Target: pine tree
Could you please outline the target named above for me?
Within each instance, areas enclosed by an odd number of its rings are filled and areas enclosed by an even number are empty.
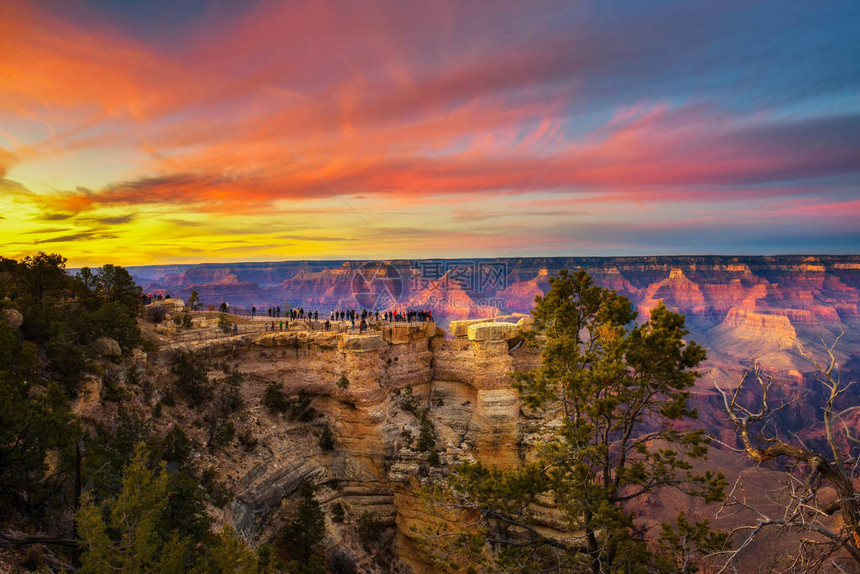
[[[188,300],[188,305],[192,310],[196,310],[200,302],[199,294],[196,290],[192,290],[192,291]]]
[[[569,572],[635,572],[657,567],[663,571],[693,571],[695,552],[722,545],[725,536],[711,531],[706,522],[691,525],[680,515],[674,525],[665,524],[664,544],[651,544],[637,525],[630,503],[667,486],[710,501],[722,498],[723,476],[709,472],[695,474],[692,462],[706,458],[708,442],[703,430],[681,431],[672,423],[696,418],[696,412],[688,406],[689,390],[699,374],[694,370],[705,357],[703,348],[685,339],[684,317],[658,305],[647,322],[630,327],[636,316],[630,301],[613,291],[597,287],[583,270],[571,275],[565,270],[550,280],[550,292],[536,299],[534,330],[526,336],[543,345],[541,366],[530,372],[516,374],[516,385],[525,406],[560,412],[561,427],[540,451],[537,459],[514,470],[503,471],[476,464],[460,465],[450,477],[442,499],[451,507],[480,512],[483,538],[492,551],[474,543],[474,532],[468,533],[469,543],[460,545],[485,556],[492,555],[498,566],[520,570],[547,568]],[[563,537],[552,537],[536,526],[531,507],[538,497],[552,499],[568,524]],[[670,534],[682,528],[695,534],[678,545]]]
[[[40,513],[45,509],[47,497],[62,497],[57,486],[48,476],[47,454],[55,450],[64,460],[73,457],[73,445],[81,434],[80,424],[70,410],[66,396],[55,383],[49,383],[46,388],[37,386],[40,363],[38,346],[23,339],[0,317],[0,514],[4,513],[4,504],[13,505],[26,512]]]
[[[106,509],[94,502],[89,494],[84,495],[81,507],[77,514],[78,532],[82,542],[81,572],[99,573],[120,570],[131,574],[142,572],[154,571],[160,563],[159,557],[163,554],[180,563],[178,556],[188,542],[175,536],[166,541],[159,536],[158,529],[161,516],[168,499],[169,477],[163,468],[151,470],[147,463],[147,454],[141,442],[124,472],[121,492],[109,502]]]
[[[316,552],[316,547],[325,538],[325,528],[324,515],[316,498],[313,484],[305,481],[300,490],[301,500],[294,519],[280,533],[280,545],[292,567],[292,571],[309,572],[325,572],[325,564],[321,557]]]
[[[82,553],[80,572],[102,574],[120,571],[130,574],[149,572],[182,572],[253,573],[258,571],[257,557],[230,527],[217,534],[209,532],[210,519],[205,514],[201,501],[197,500],[198,492],[183,473],[168,474],[165,463],[153,467],[147,460],[151,457],[142,442],[135,447],[135,454],[124,468],[121,489],[117,495],[100,502],[96,501],[92,492],[83,495],[81,507],[76,514],[77,528]]]

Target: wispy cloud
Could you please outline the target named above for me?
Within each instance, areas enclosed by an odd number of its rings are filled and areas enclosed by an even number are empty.
[[[93,218],[92,221],[103,225],[123,225],[132,222],[135,218],[135,214],[125,214],[127,215],[117,216],[101,217]]]
[[[34,241],[35,244],[68,243],[67,242],[87,241],[97,239],[115,239],[117,235],[107,233],[103,233],[91,231],[84,232],[73,234],[38,240]]]
[[[848,3],[803,6],[739,1],[669,5],[635,0],[621,8],[598,2],[503,3],[417,2],[256,3],[196,10],[179,4],[163,15],[158,7],[105,9],[85,1],[71,5],[11,2],[0,7],[0,37],[9,38],[0,62],[0,201],[6,217],[3,241],[14,242],[48,221],[63,221],[82,230],[39,241],[65,243],[74,259],[79,240],[81,253],[115,255],[118,242],[130,243],[124,255],[138,262],[177,257],[241,236],[247,257],[277,256],[286,239],[308,256],[361,254],[355,238],[381,243],[337,199],[346,197],[357,212],[407,256],[434,249],[495,251],[618,252],[638,247],[669,210],[675,220],[692,224],[676,228],[679,243],[698,233],[700,213],[726,203],[725,212],[711,214],[715,227],[732,228],[734,213],[767,212],[769,202],[806,202],[772,211],[775,217],[838,221],[855,207],[843,197],[860,187],[860,73],[856,27],[860,5]],[[780,221],[757,223],[749,248],[794,237]],[[606,230],[586,241],[582,234],[549,233],[565,225]],[[495,222],[486,239],[473,236],[477,223]],[[306,161],[301,161],[272,134],[280,134]],[[498,217],[515,196],[515,208]]]

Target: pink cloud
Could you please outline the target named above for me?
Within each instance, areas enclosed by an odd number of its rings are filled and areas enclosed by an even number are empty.
[[[126,33],[100,17],[74,22],[26,4],[9,4],[0,9],[0,77],[0,117],[16,117],[32,130],[0,150],[0,175],[13,179],[20,164],[123,148],[135,155],[122,179],[96,189],[79,189],[80,182],[70,181],[65,191],[36,194],[31,200],[39,209],[75,214],[102,207],[166,204],[201,213],[260,214],[272,211],[276,202],[359,196],[381,208],[486,199],[504,205],[523,192],[514,209],[594,206],[592,212],[603,215],[630,202],[640,214],[668,203],[736,201],[833,193],[837,185],[824,183],[819,193],[807,183],[818,178],[857,174],[858,142],[839,134],[858,126],[858,117],[777,121],[762,112],[731,112],[697,101],[683,103],[650,99],[608,106],[614,113],[585,121],[579,115],[604,94],[586,80],[605,77],[607,69],[628,68],[646,33],[637,34],[624,44],[585,25],[546,36],[529,24],[532,7],[524,5],[490,14],[468,3],[447,2],[404,6],[303,4],[259,3],[228,19],[206,14],[171,50]],[[834,217],[857,212],[857,203],[824,199],[772,209],[780,216]],[[525,24],[507,36],[491,28],[506,29],[519,19]]]

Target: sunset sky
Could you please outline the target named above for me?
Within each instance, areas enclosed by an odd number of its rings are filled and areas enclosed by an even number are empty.
[[[130,265],[210,261],[423,257],[717,253],[860,253],[860,1],[574,2],[321,1],[295,2],[2,2],[0,18],[0,255],[15,258],[41,250],[66,254],[71,266],[111,263]]]

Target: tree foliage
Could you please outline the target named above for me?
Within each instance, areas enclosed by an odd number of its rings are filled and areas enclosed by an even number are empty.
[[[208,368],[206,362],[201,356],[190,353],[180,353],[176,359],[172,370],[176,377],[174,387],[192,405],[200,405],[212,398],[214,392],[213,386],[208,377]]]
[[[144,572],[162,569],[169,571],[179,571],[183,565],[189,542],[175,535],[165,539],[158,532],[162,528],[161,517],[169,496],[169,477],[163,468],[153,469],[149,467],[145,450],[140,444],[123,475],[121,491],[104,505],[95,503],[88,492],[84,496],[82,505],[77,514],[78,530],[83,550],[81,572],[101,573],[111,571]]]
[[[268,384],[261,403],[273,414],[283,414],[289,409],[290,403],[283,391],[282,385],[280,383],[272,382]]]
[[[176,476],[168,473],[164,463],[152,465],[150,454],[141,442],[123,472],[121,489],[116,495],[101,502],[96,501],[89,492],[85,494],[76,516],[81,550],[81,572],[99,574],[120,571],[131,573],[156,572],[182,572],[255,573],[259,571],[256,555],[228,528],[218,534],[212,534],[202,504],[188,504],[197,498],[187,493],[195,487],[184,479],[177,482]]]
[[[95,273],[95,284],[97,295],[111,303],[116,303],[131,310],[136,311],[141,303],[142,289],[135,284],[129,272],[124,268],[110,264],[106,264]]]
[[[206,512],[207,501],[223,507],[232,493],[213,476],[199,475],[189,460],[195,445],[175,425],[163,439],[154,432],[151,423],[121,391],[110,395],[114,402],[101,418],[84,426],[71,410],[70,399],[80,392],[85,377],[104,373],[105,389],[117,388],[123,366],[99,364],[96,341],[100,337],[114,338],[126,355],[141,341],[136,319],[142,298],[127,270],[109,265],[96,269],[83,268],[74,277],[68,276],[63,256],[43,253],[17,261],[0,257],[0,309],[18,309],[24,317],[20,328],[13,328],[4,317],[0,318],[0,511],[3,540],[14,540],[16,545],[48,544],[40,550],[50,568],[112,573],[118,569],[134,572],[237,572],[272,571],[280,565],[274,557],[261,567],[250,549],[230,530],[218,534],[211,532],[212,520]],[[195,356],[181,357],[176,371],[177,389],[184,399],[198,403],[214,395],[205,362]],[[236,372],[228,374],[210,408],[226,416],[243,406],[239,392],[241,375]],[[60,549],[73,547],[77,534],[81,544],[80,564],[75,553],[61,554]],[[130,370],[125,384],[135,384],[135,370]],[[9,527],[29,534],[10,533]]]
[[[17,272],[19,279],[17,283],[17,294],[32,303],[35,307],[39,307],[49,298],[58,298],[67,286],[68,280],[65,270],[66,259],[58,254],[48,254],[41,252],[34,256],[27,256],[18,263]]]
[[[221,331],[225,334],[230,334],[233,328],[234,323],[228,318],[226,314],[220,313],[218,321],[218,326]]]
[[[461,465],[452,473],[440,499],[448,505],[477,515],[480,538],[490,549],[475,544],[475,530],[467,535],[471,542],[459,546],[482,556],[493,555],[496,567],[526,571],[646,572],[658,565],[661,571],[693,571],[695,553],[722,545],[724,536],[712,532],[706,523],[691,524],[684,519],[666,526],[663,545],[648,539],[631,506],[635,500],[668,487],[711,502],[722,498],[723,475],[694,471],[694,462],[705,459],[709,445],[703,430],[682,430],[678,423],[698,416],[688,405],[689,390],[699,374],[694,370],[705,357],[703,348],[685,340],[684,318],[660,305],[653,310],[649,321],[633,326],[636,315],[629,300],[610,290],[595,286],[584,270],[571,274],[564,270],[550,280],[550,291],[536,300],[534,330],[527,334],[529,340],[542,344],[542,363],[535,370],[515,375],[516,385],[525,406],[559,414],[561,424],[532,461],[510,471],[488,468],[479,463]],[[555,536],[538,527],[533,511],[536,500],[551,500],[567,524],[563,535]],[[684,546],[673,544],[670,533],[685,529]]]
[[[332,451],[335,447],[335,439],[334,434],[331,430],[328,424],[325,424],[319,438],[319,445],[322,450],[327,451]]]
[[[192,290],[189,298],[187,302],[189,307],[193,310],[196,310],[200,303],[200,299],[199,294],[196,290]]]
[[[67,397],[55,383],[48,383],[47,387],[40,385],[37,375],[40,367],[36,345],[21,338],[4,320],[0,320],[0,504],[11,504],[19,509],[36,513],[43,511],[46,498],[56,493],[56,480],[63,480],[59,473],[66,465],[74,442],[80,435],[80,425],[69,410]],[[50,474],[46,456],[52,451],[59,453],[62,464]]]
[[[300,493],[301,499],[293,520],[280,532],[278,543],[292,572],[312,574],[323,574],[326,570],[324,561],[316,549],[325,536],[325,528],[324,515],[315,496],[315,489],[312,483],[306,482],[301,486]]]

